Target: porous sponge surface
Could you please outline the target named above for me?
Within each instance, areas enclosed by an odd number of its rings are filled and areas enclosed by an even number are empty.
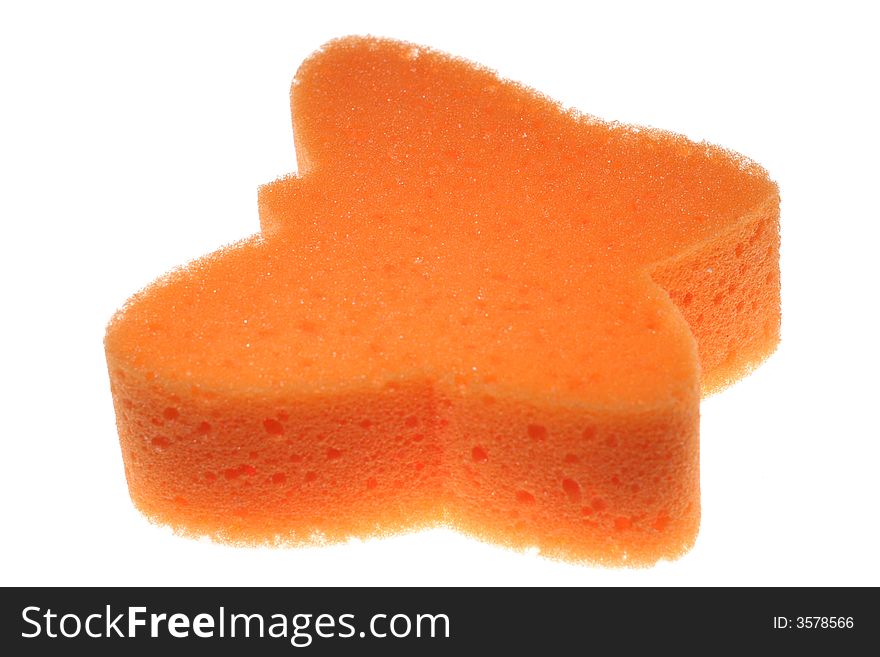
[[[354,36],[329,43],[303,64],[294,81],[291,100],[299,172],[260,189],[261,233],[170,273],[131,299],[109,323],[105,343],[127,480],[134,503],[151,518],[185,532],[233,542],[314,543],[444,524],[482,538],[567,559],[639,565],[682,554],[695,540],[700,517],[698,428],[700,391],[727,385],[769,354],[779,338],[778,190],[760,167],[736,154],[669,133],[604,122],[569,110],[471,63],[405,43]]]

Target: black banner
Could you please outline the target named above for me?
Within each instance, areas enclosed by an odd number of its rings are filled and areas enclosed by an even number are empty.
[[[829,654],[851,654],[878,645],[878,605],[875,589],[582,589],[338,588],[179,588],[25,588],[2,590],[1,624],[3,654],[61,655],[77,649],[88,655],[120,655],[131,649],[160,649],[163,655],[246,654],[440,654],[488,648],[526,654],[558,649],[587,654],[599,648],[615,648],[625,655],[652,645],[659,651],[715,653],[718,649],[769,650],[827,650]]]

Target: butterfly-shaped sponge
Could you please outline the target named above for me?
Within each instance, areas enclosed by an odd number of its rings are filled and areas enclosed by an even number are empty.
[[[261,233],[174,271],[132,298],[107,328],[106,349],[127,478],[133,501],[144,513],[183,532],[237,542],[301,543],[379,534],[441,524],[512,546],[536,546],[551,556],[608,563],[647,563],[681,554],[695,539],[700,516],[698,431],[700,394],[735,380],[774,350],[779,331],[778,192],[761,167],[731,152],[660,131],[608,123],[576,113],[473,64],[406,43],[355,36],[329,43],[301,66],[292,87],[292,109],[299,172],[260,189]]]

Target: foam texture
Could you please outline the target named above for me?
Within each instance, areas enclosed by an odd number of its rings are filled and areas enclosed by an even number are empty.
[[[170,273],[130,299],[109,323],[105,343],[126,476],[133,501],[147,516],[182,532],[237,543],[308,544],[443,525],[515,548],[537,547],[547,556],[612,564],[647,564],[684,553],[695,540],[700,519],[698,426],[700,394],[733,382],[774,350],[779,334],[778,191],[762,168],[737,154],[670,133],[606,122],[565,109],[547,98],[470,63],[406,43],[352,36],[328,44],[302,64],[292,86],[292,106],[298,173],[265,186],[258,192],[262,232]]]

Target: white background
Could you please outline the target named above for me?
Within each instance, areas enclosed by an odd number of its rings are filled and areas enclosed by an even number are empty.
[[[0,228],[2,384],[0,427],[0,584],[212,584],[313,585],[354,584],[739,585],[880,584],[877,301],[878,185],[877,22],[870,4],[732,3],[723,11],[712,3],[676,4],[578,3],[338,3],[314,0],[307,3],[173,3],[2,4],[0,15]],[[642,570],[613,570],[570,565],[475,542],[443,530],[326,548],[274,550],[233,548],[185,539],[150,524],[130,505],[124,480],[102,347],[104,324],[125,298],[167,269],[258,230],[256,187],[295,168],[287,92],[300,60],[330,38],[354,33],[402,38],[470,58],[594,115],[669,129],[739,150],[766,166],[782,191],[783,343],[761,370],[702,405],[702,528],[696,547],[681,560]]]

